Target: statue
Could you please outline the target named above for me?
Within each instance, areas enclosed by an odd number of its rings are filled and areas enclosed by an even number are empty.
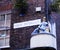
[[[41,23],[32,33],[32,35],[36,34],[45,33],[49,33],[50,32],[50,28],[49,27],[48,22],[45,22],[45,16],[43,19],[43,23],[42,21]]]

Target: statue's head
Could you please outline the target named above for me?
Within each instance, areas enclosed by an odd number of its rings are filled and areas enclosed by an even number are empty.
[[[43,22],[46,22],[46,17],[44,15],[43,20]]]

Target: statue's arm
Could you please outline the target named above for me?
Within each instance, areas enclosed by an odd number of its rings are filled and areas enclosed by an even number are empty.
[[[39,28],[36,28],[32,33],[31,35],[38,34],[39,32]]]

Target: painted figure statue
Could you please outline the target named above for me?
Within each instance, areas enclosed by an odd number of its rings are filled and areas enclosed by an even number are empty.
[[[50,32],[50,28],[49,27],[48,22],[45,22],[45,16],[43,19],[43,23],[42,21],[39,26],[32,32],[32,35],[42,33],[49,33]]]

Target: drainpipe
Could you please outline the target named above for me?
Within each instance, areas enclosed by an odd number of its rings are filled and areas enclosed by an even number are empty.
[[[46,21],[48,21],[48,0],[45,0],[45,13]]]
[[[50,13],[51,15],[50,6],[51,0],[45,0],[45,15],[47,23],[49,21],[50,21],[51,18]]]

